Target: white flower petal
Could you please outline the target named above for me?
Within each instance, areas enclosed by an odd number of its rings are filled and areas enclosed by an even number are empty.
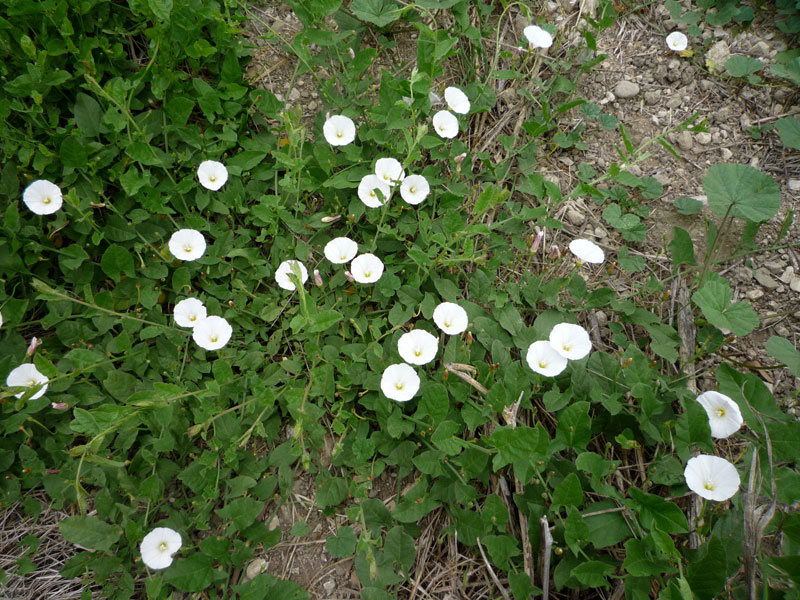
[[[551,345],[549,341],[544,340],[535,342],[529,346],[526,356],[527,362],[530,368],[536,372],[548,377],[552,377],[561,373],[567,366],[568,360],[556,351]]]
[[[569,249],[577,258],[583,262],[595,264],[599,264],[603,262],[605,258],[603,250],[596,244],[586,239],[576,239],[569,243]]]
[[[294,282],[289,278],[289,274],[292,272],[292,265],[296,264],[299,266],[301,274],[301,283],[304,284],[308,278],[308,272],[305,266],[300,262],[296,260],[288,260],[281,263],[275,273],[275,280],[282,289],[292,291],[296,289]]]
[[[685,468],[684,475],[687,485],[692,491],[704,498],[716,501],[723,501],[732,497],[739,489],[741,482],[740,476],[734,465],[725,459],[720,457],[709,455],[699,455],[688,460]]]
[[[376,208],[381,206],[388,200],[391,191],[390,186],[374,174],[367,174],[362,179],[358,187],[358,196],[365,205],[371,208]]]
[[[469,113],[470,107],[470,103],[468,98],[464,92],[460,89],[455,87],[447,87],[444,92],[444,96],[449,108],[454,112],[460,114],[465,114]]]
[[[438,351],[438,341],[437,337],[421,329],[415,329],[402,335],[398,341],[398,352],[403,360],[409,364],[418,365],[426,364],[430,362],[435,358]]]
[[[578,360],[583,358],[590,353],[592,346],[588,332],[582,326],[568,323],[560,323],[552,328],[549,338],[549,342],[554,350],[569,360]]]
[[[354,241],[346,237],[339,237],[333,239],[327,243],[324,249],[324,254],[329,261],[335,264],[345,264],[354,258],[358,251],[358,244]]]
[[[206,249],[206,242],[204,237],[201,232],[191,229],[181,229],[172,234],[168,243],[169,251],[177,258],[184,261],[191,261],[196,260],[203,256]]]
[[[382,181],[389,186],[393,186],[402,181],[404,177],[404,173],[402,168],[402,164],[396,159],[392,158],[381,158],[376,161],[375,168],[375,175]]]
[[[552,45],[553,41],[552,35],[548,32],[540,27],[535,25],[531,25],[524,28],[523,33],[532,48],[548,48]]]
[[[323,133],[325,138],[328,143],[334,146],[342,146],[350,144],[355,138],[356,129],[354,123],[350,118],[343,115],[332,115],[326,121],[323,126]]]
[[[465,310],[457,304],[448,302],[443,302],[436,307],[433,313],[433,319],[435,324],[448,335],[456,335],[465,331],[469,323],[468,316]]]
[[[459,131],[458,119],[450,112],[446,110],[442,110],[437,112],[433,117],[433,126],[437,134],[442,138],[451,139],[457,135]]]
[[[228,171],[224,164],[216,161],[206,160],[201,163],[198,168],[197,173],[200,184],[207,189],[215,191],[219,190],[226,182],[228,178]]]
[[[350,271],[355,281],[359,283],[373,283],[379,280],[384,270],[384,266],[381,260],[376,256],[370,253],[366,253],[358,256],[353,259],[350,266]]]
[[[177,303],[173,310],[173,314],[176,324],[182,327],[188,327],[193,328],[207,317],[207,310],[203,303],[198,298],[187,298]]]
[[[688,39],[686,35],[678,31],[676,31],[669,34],[666,38],[666,42],[670,50],[677,52],[685,50],[688,46]]]
[[[47,180],[36,180],[26,187],[23,193],[23,202],[34,213],[40,215],[47,215],[52,214],[59,210],[63,204],[63,198],[61,190],[58,186]]]
[[[743,423],[743,419],[738,404],[726,395],[713,391],[708,391],[700,395],[695,399],[703,406],[708,416],[712,436],[716,438],[726,438],[738,431]]]
[[[420,379],[413,367],[403,363],[387,366],[381,377],[381,390],[387,398],[401,402],[405,402],[411,400],[420,388]]]
[[[425,177],[421,175],[410,175],[403,180],[400,189],[400,193],[403,200],[409,204],[414,205],[420,204],[430,194],[430,187]]]
[[[169,567],[172,563],[173,559],[172,555],[176,553],[180,548],[182,544],[182,539],[179,533],[169,528],[163,527],[159,527],[154,529],[145,536],[140,545],[140,551],[144,564],[152,569],[163,569]]]
[[[225,346],[231,338],[232,332],[232,328],[225,318],[217,316],[211,316],[204,319],[193,328],[192,333],[192,338],[198,345],[207,350],[217,350]]]
[[[30,400],[37,399],[44,395],[48,386],[49,378],[44,375],[31,363],[25,363],[12,370],[7,377],[6,385],[10,387],[36,387],[41,385],[43,386],[28,399]],[[15,394],[17,398],[21,397],[27,392],[23,391]]]

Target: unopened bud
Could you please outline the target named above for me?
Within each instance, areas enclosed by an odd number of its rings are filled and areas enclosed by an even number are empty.
[[[353,276],[349,271],[345,271],[344,274],[346,278],[349,282],[353,282],[355,281]]]
[[[466,342],[468,345],[472,343],[473,341],[473,337],[471,331],[468,331],[466,335]]]
[[[536,253],[544,237],[544,231],[539,231],[536,236],[533,242],[531,249],[531,253]]]
[[[355,53],[353,48],[351,47],[348,48],[348,49],[351,59],[355,59]]]
[[[319,270],[315,268],[314,273],[314,281],[316,286],[318,287],[322,287],[323,283],[323,281]]]
[[[552,257],[556,258],[560,256],[560,251],[557,245],[551,245],[549,251]]]
[[[454,160],[456,163],[456,173],[460,173],[461,169],[461,165],[463,161],[466,157],[466,153],[462,153],[454,158]]]
[[[514,50],[513,55],[513,59],[516,59],[519,55],[524,49],[523,47],[519,46]]]
[[[95,208],[104,208],[107,206],[106,203],[100,203],[90,202],[90,206],[94,207]]]
[[[326,216],[321,218],[321,222],[326,224],[331,223],[338,221],[341,217],[341,215],[336,215],[334,216]]]
[[[53,402],[50,407],[56,410],[67,410],[69,409],[69,405],[67,403],[63,402]]]
[[[31,357],[35,352],[38,347],[41,343],[40,339],[34,336],[31,340],[26,352],[26,356]]]

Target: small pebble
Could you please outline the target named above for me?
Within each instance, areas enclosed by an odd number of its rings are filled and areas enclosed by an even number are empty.
[[[707,145],[711,143],[712,137],[710,133],[706,132],[699,132],[696,137],[697,142],[702,145]]]
[[[614,89],[614,93],[617,98],[626,99],[636,96],[640,90],[639,85],[633,82],[625,80],[621,80],[616,85]]]
[[[753,301],[758,299],[764,296],[764,292],[762,290],[758,289],[754,289],[749,291],[746,293],[746,298],[749,300]]]
[[[800,179],[789,179],[787,182],[787,186],[790,191],[796,192],[800,191]]]

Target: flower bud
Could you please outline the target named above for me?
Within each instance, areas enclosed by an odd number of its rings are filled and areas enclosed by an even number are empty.
[[[531,249],[531,253],[536,253],[544,237],[544,231],[539,231],[536,236],[533,242]]]
[[[355,59],[355,53],[353,48],[351,47],[348,48],[348,49],[351,59]]]
[[[353,282],[355,281],[353,276],[349,271],[345,271],[344,274],[346,278],[349,282]]]
[[[323,281],[319,270],[315,268],[314,273],[314,281],[316,286],[318,287],[322,287],[323,283]]]
[[[334,216],[326,216],[321,218],[321,222],[326,224],[331,223],[338,221],[341,217],[341,215],[336,215]]]
[[[69,405],[67,403],[63,402],[53,402],[50,407],[56,410],[67,410],[69,409]]]
[[[560,255],[560,251],[557,245],[551,245],[549,250],[550,254],[553,258],[558,258]]]
[[[31,357],[35,352],[38,347],[41,343],[40,339],[34,336],[31,340],[26,352],[26,356]]]

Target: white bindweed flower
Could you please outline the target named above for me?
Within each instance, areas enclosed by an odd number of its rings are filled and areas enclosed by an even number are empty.
[[[670,50],[677,52],[685,51],[688,46],[688,39],[686,35],[678,31],[676,31],[669,34],[666,38],[666,43]]]
[[[540,27],[535,25],[531,25],[524,28],[523,33],[529,43],[530,49],[541,48],[548,48],[552,45],[553,41],[552,35],[548,32]]]
[[[217,350],[225,346],[231,338],[232,332],[232,328],[225,318],[217,316],[210,316],[199,322],[192,330],[192,338],[197,344],[206,350]]]
[[[401,402],[409,401],[418,392],[420,385],[420,379],[413,367],[404,363],[389,365],[384,371],[381,378],[381,389],[387,398]]]
[[[181,229],[172,234],[168,243],[169,251],[177,258],[184,261],[193,261],[199,259],[204,253],[206,249],[206,242],[204,237],[201,232],[191,229]]]
[[[425,177],[421,175],[410,175],[403,180],[400,189],[400,193],[403,200],[409,204],[414,205],[420,204],[430,194],[430,187]]]
[[[366,253],[358,256],[353,259],[350,266],[352,278],[359,283],[373,283],[379,280],[384,270],[384,264],[378,257],[370,253]]]
[[[34,213],[40,215],[48,215],[54,213],[60,209],[63,203],[63,198],[61,190],[58,186],[47,180],[36,180],[26,187],[23,193],[23,202]]]
[[[163,569],[169,567],[173,561],[173,556],[180,548],[182,544],[182,539],[179,533],[169,528],[163,527],[159,527],[154,529],[145,536],[140,545],[140,551],[142,559],[146,566],[152,569]]]
[[[200,184],[207,189],[215,191],[219,190],[226,182],[228,178],[228,171],[224,164],[216,161],[206,160],[201,163],[198,168],[197,173]]]
[[[202,302],[195,298],[187,298],[174,305],[173,314],[177,326],[194,328],[200,322],[204,320],[207,316],[207,312],[206,308]]]
[[[348,117],[341,115],[332,115],[326,121],[323,126],[324,137],[328,143],[334,146],[341,146],[349,144],[355,139],[356,128],[354,122]]]
[[[440,137],[448,139],[452,139],[458,134],[459,126],[457,117],[447,110],[443,110],[437,112],[433,117],[433,125],[435,130]]]
[[[531,369],[540,374],[548,377],[552,377],[561,373],[566,367],[568,363],[567,359],[556,351],[551,345],[549,341],[543,340],[535,342],[529,346],[526,356],[527,363]]]
[[[3,323],[3,319],[1,311],[0,313],[0,325],[1,327]]]
[[[595,264],[599,264],[603,262],[605,258],[603,250],[596,244],[586,239],[576,239],[569,243],[569,249],[580,261]]]
[[[723,501],[729,499],[738,491],[741,481],[739,474],[734,465],[723,458],[711,455],[699,455],[688,460],[684,472],[684,476],[688,487],[694,492],[704,498],[716,501]]]
[[[358,251],[358,244],[354,241],[346,237],[339,237],[333,239],[327,243],[324,249],[324,254],[329,261],[335,264],[345,264],[354,258]]]
[[[448,106],[453,112],[460,114],[465,114],[469,113],[470,107],[470,102],[467,96],[461,89],[454,87],[447,87],[444,92],[444,96]]]
[[[578,360],[583,358],[590,353],[592,346],[588,333],[584,328],[579,325],[567,323],[560,323],[553,327],[549,337],[549,341],[554,350],[569,360]]]
[[[10,387],[24,387],[35,388],[41,385],[43,386],[28,399],[33,400],[43,396],[46,391],[48,386],[49,378],[44,375],[31,363],[26,363],[17,367],[10,372],[6,381],[6,385]],[[27,391],[24,391],[14,394],[18,398],[22,397]]]
[[[738,404],[726,395],[713,391],[708,391],[700,395],[695,399],[703,406],[708,416],[712,436],[716,438],[726,438],[738,431],[743,423],[743,419]]]
[[[308,278],[308,272],[305,266],[297,260],[288,260],[281,263],[275,273],[275,280],[282,289],[292,291],[296,289],[295,283],[289,278],[289,275],[292,271],[292,265],[295,264],[299,267],[301,275],[301,284],[304,284]]]
[[[381,179],[376,174],[368,174],[363,177],[358,187],[358,195],[361,200],[367,207],[374,208],[380,207],[388,200],[390,193],[390,186]]]
[[[398,352],[403,360],[408,363],[416,365],[422,365],[432,361],[436,356],[438,349],[438,341],[437,337],[421,329],[415,329],[402,335],[398,341]]]
[[[461,333],[466,330],[469,322],[467,314],[463,308],[457,304],[448,302],[443,302],[436,307],[433,313],[433,319],[435,324],[448,335],[456,335]]]
[[[391,158],[381,158],[376,161],[375,168],[375,175],[382,181],[389,186],[393,186],[402,181],[405,175],[402,168],[402,164],[397,159]]]

